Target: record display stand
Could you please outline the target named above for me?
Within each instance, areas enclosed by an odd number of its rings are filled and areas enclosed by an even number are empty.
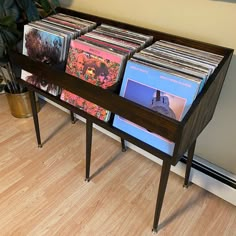
[[[15,52],[11,52],[11,59],[13,64],[31,73],[41,76],[43,75],[44,79],[86,99],[110,111],[114,114],[118,114],[128,120],[175,143],[173,155],[169,155],[163,152],[156,147],[151,146],[128,134],[112,126],[111,122],[106,123],[63,101],[58,97],[53,96],[33,86],[22,80],[21,83],[29,89],[38,146],[42,146],[40,135],[38,116],[34,97],[35,92],[68,109],[71,113],[72,121],[75,121],[74,114],[78,114],[86,119],[86,171],[85,178],[88,182],[90,178],[90,170],[93,123],[120,137],[121,139],[122,150],[125,151],[125,144],[124,140],[134,144],[144,150],[163,160],[153,224],[153,232],[157,232],[161,211],[170,171],[171,165],[176,165],[184,154],[188,151],[188,157],[184,182],[184,186],[188,187],[191,167],[196,141],[199,135],[210,121],[212,119],[233,53],[232,49],[193,40],[173,35],[107,19],[62,8],[57,8],[57,12],[61,12],[97,22],[99,24],[104,23],[146,34],[153,35],[155,41],[160,39],[182,44],[222,55],[224,57],[214,72],[210,77],[202,91],[200,92],[182,121],[178,121],[167,117],[126,99],[120,96],[110,89],[103,89],[79,79],[75,79],[74,77],[40,62],[36,62],[25,56]]]

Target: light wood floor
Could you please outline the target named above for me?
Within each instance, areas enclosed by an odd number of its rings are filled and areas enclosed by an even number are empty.
[[[0,235],[30,235],[35,236],[39,235],[84,236],[126,236],[152,235],[151,231],[155,204],[160,173],[160,166],[129,149],[125,154],[121,152],[119,143],[98,131],[94,129],[91,172],[93,176],[92,180],[88,183],[84,181],[85,167],[85,125],[81,122],[71,124],[69,115],[49,104],[44,105],[39,114],[42,141],[45,145],[41,149],[37,147],[32,118],[22,119],[15,118],[10,114],[6,100],[5,95],[0,95]],[[236,207],[193,184],[188,190],[182,188],[183,179],[171,172],[168,184],[161,215],[160,224],[160,229],[157,235],[180,236],[201,235],[218,236],[236,236]]]

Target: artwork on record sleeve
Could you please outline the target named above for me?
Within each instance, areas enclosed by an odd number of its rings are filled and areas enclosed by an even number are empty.
[[[42,31],[26,25],[24,29],[23,53],[23,54],[28,56],[32,59],[51,65],[55,65],[59,63],[62,59],[63,47],[63,39],[59,36],[50,33],[45,31]],[[49,83],[43,78],[27,72],[22,70],[21,78],[31,84],[55,96],[59,94],[59,87],[51,83]]]
[[[180,118],[183,112],[186,101],[184,98],[159,90],[154,87],[150,87],[136,81],[134,81],[130,79],[128,79],[126,89],[124,96],[126,98],[142,105],[154,111],[156,111],[164,115],[174,119],[180,120]]]
[[[136,103],[176,120],[181,121],[184,116],[190,107],[198,92],[201,83],[197,80],[193,81],[171,74],[165,72],[155,68],[131,61],[128,61],[125,71],[120,93],[121,96]],[[113,126],[143,141],[152,146],[153,146],[166,153],[172,155],[174,149],[175,143],[172,142],[157,134],[152,132],[116,114],[113,122]]]
[[[106,51],[99,50],[76,40],[73,40],[71,44],[67,61],[66,70],[67,73],[86,81],[94,85],[101,87],[105,89],[111,86],[117,82],[121,68],[120,68],[122,61],[121,57]],[[68,102],[72,105],[80,108],[86,112],[94,116],[103,121],[108,121],[110,117],[110,111],[107,110],[89,101],[66,90],[62,90],[61,96],[61,100]]]

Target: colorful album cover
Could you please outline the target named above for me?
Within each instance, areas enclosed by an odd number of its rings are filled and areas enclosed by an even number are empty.
[[[55,18],[55,17],[50,16],[45,19],[50,21],[51,22],[52,22],[62,25],[74,28],[75,29],[81,31],[81,30],[84,31],[82,30],[87,28],[82,25],[76,24],[63,20]]]
[[[78,40],[72,40],[67,61],[66,70],[67,73],[92,84],[96,86],[99,86],[105,89],[115,84],[119,79],[122,74],[124,65],[124,59],[123,55],[117,54],[100,47]],[[79,96],[75,95],[68,91],[62,89],[61,100],[68,102],[72,105],[80,108],[99,119],[107,122],[110,117],[110,111],[107,110],[95,104],[90,102],[83,98]]]
[[[120,96],[124,97],[139,104],[173,119],[181,121],[184,116],[187,112],[198,93],[200,85],[199,80],[189,80],[182,77],[176,76],[146,65],[136,62],[128,61],[125,71],[120,93]],[[173,155],[174,143],[164,138],[157,134],[150,132],[146,129],[136,124],[117,115],[114,116],[113,126],[155,147],[168,154]]]
[[[60,63],[63,59],[64,49],[64,38],[58,35],[39,29],[33,27],[29,25],[25,25],[24,28],[23,51],[23,54],[35,60],[51,65],[56,65]],[[22,70],[21,77],[22,79],[35,86],[55,96],[59,95],[60,88],[52,83],[48,83],[45,79],[35,75]]]
[[[80,35],[80,40],[83,40],[90,43],[101,46],[102,47],[109,49],[114,50],[114,52],[116,52],[115,50],[119,51],[121,53],[126,54],[130,56],[132,51],[129,49],[110,43],[105,42],[107,41],[98,40],[94,38],[89,37],[86,35],[82,35],[81,37]]]
[[[80,18],[73,16],[63,14],[59,13],[52,15],[51,16],[60,20],[62,20],[70,23],[79,25],[83,26],[84,29],[87,29],[85,31],[91,30],[96,27],[96,22],[89,21],[85,19]]]

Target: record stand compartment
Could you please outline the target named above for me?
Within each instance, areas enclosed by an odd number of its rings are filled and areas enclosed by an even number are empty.
[[[169,154],[164,152],[156,147],[146,143],[131,135],[113,126],[112,120],[105,122],[66,102],[61,100],[59,96],[55,96],[34,86],[26,81],[19,80],[29,89],[37,140],[39,146],[41,146],[41,142],[39,125],[34,94],[36,92],[64,107],[70,110],[73,118],[73,113],[80,115],[86,119],[86,169],[85,180],[90,181],[90,171],[92,135],[93,123],[113,133],[121,138],[122,149],[125,150],[124,139],[146,151],[163,160],[162,168],[161,172],[153,223],[153,231],[157,232],[163,202],[171,166],[176,165],[184,154],[188,153],[184,186],[188,187],[189,181],[189,177],[196,141],[199,135],[210,121],[212,119],[233,53],[232,49],[193,40],[161,32],[143,28],[124,23],[71,10],[62,8],[57,8],[57,12],[74,16],[93,21],[100,25],[104,23],[118,27],[153,36],[154,42],[162,40],[187,46],[213,53],[223,56],[222,60],[214,71],[209,77],[205,85],[194,101],[182,120],[176,120],[159,113],[119,95],[110,89],[104,89],[72,76],[46,64],[39,61],[35,61],[24,55],[14,52],[11,53],[11,59],[14,64],[26,71],[45,78],[50,83],[52,83],[68,91],[94,103],[129,121],[142,127],[150,132],[153,132],[174,143],[173,153]]]

